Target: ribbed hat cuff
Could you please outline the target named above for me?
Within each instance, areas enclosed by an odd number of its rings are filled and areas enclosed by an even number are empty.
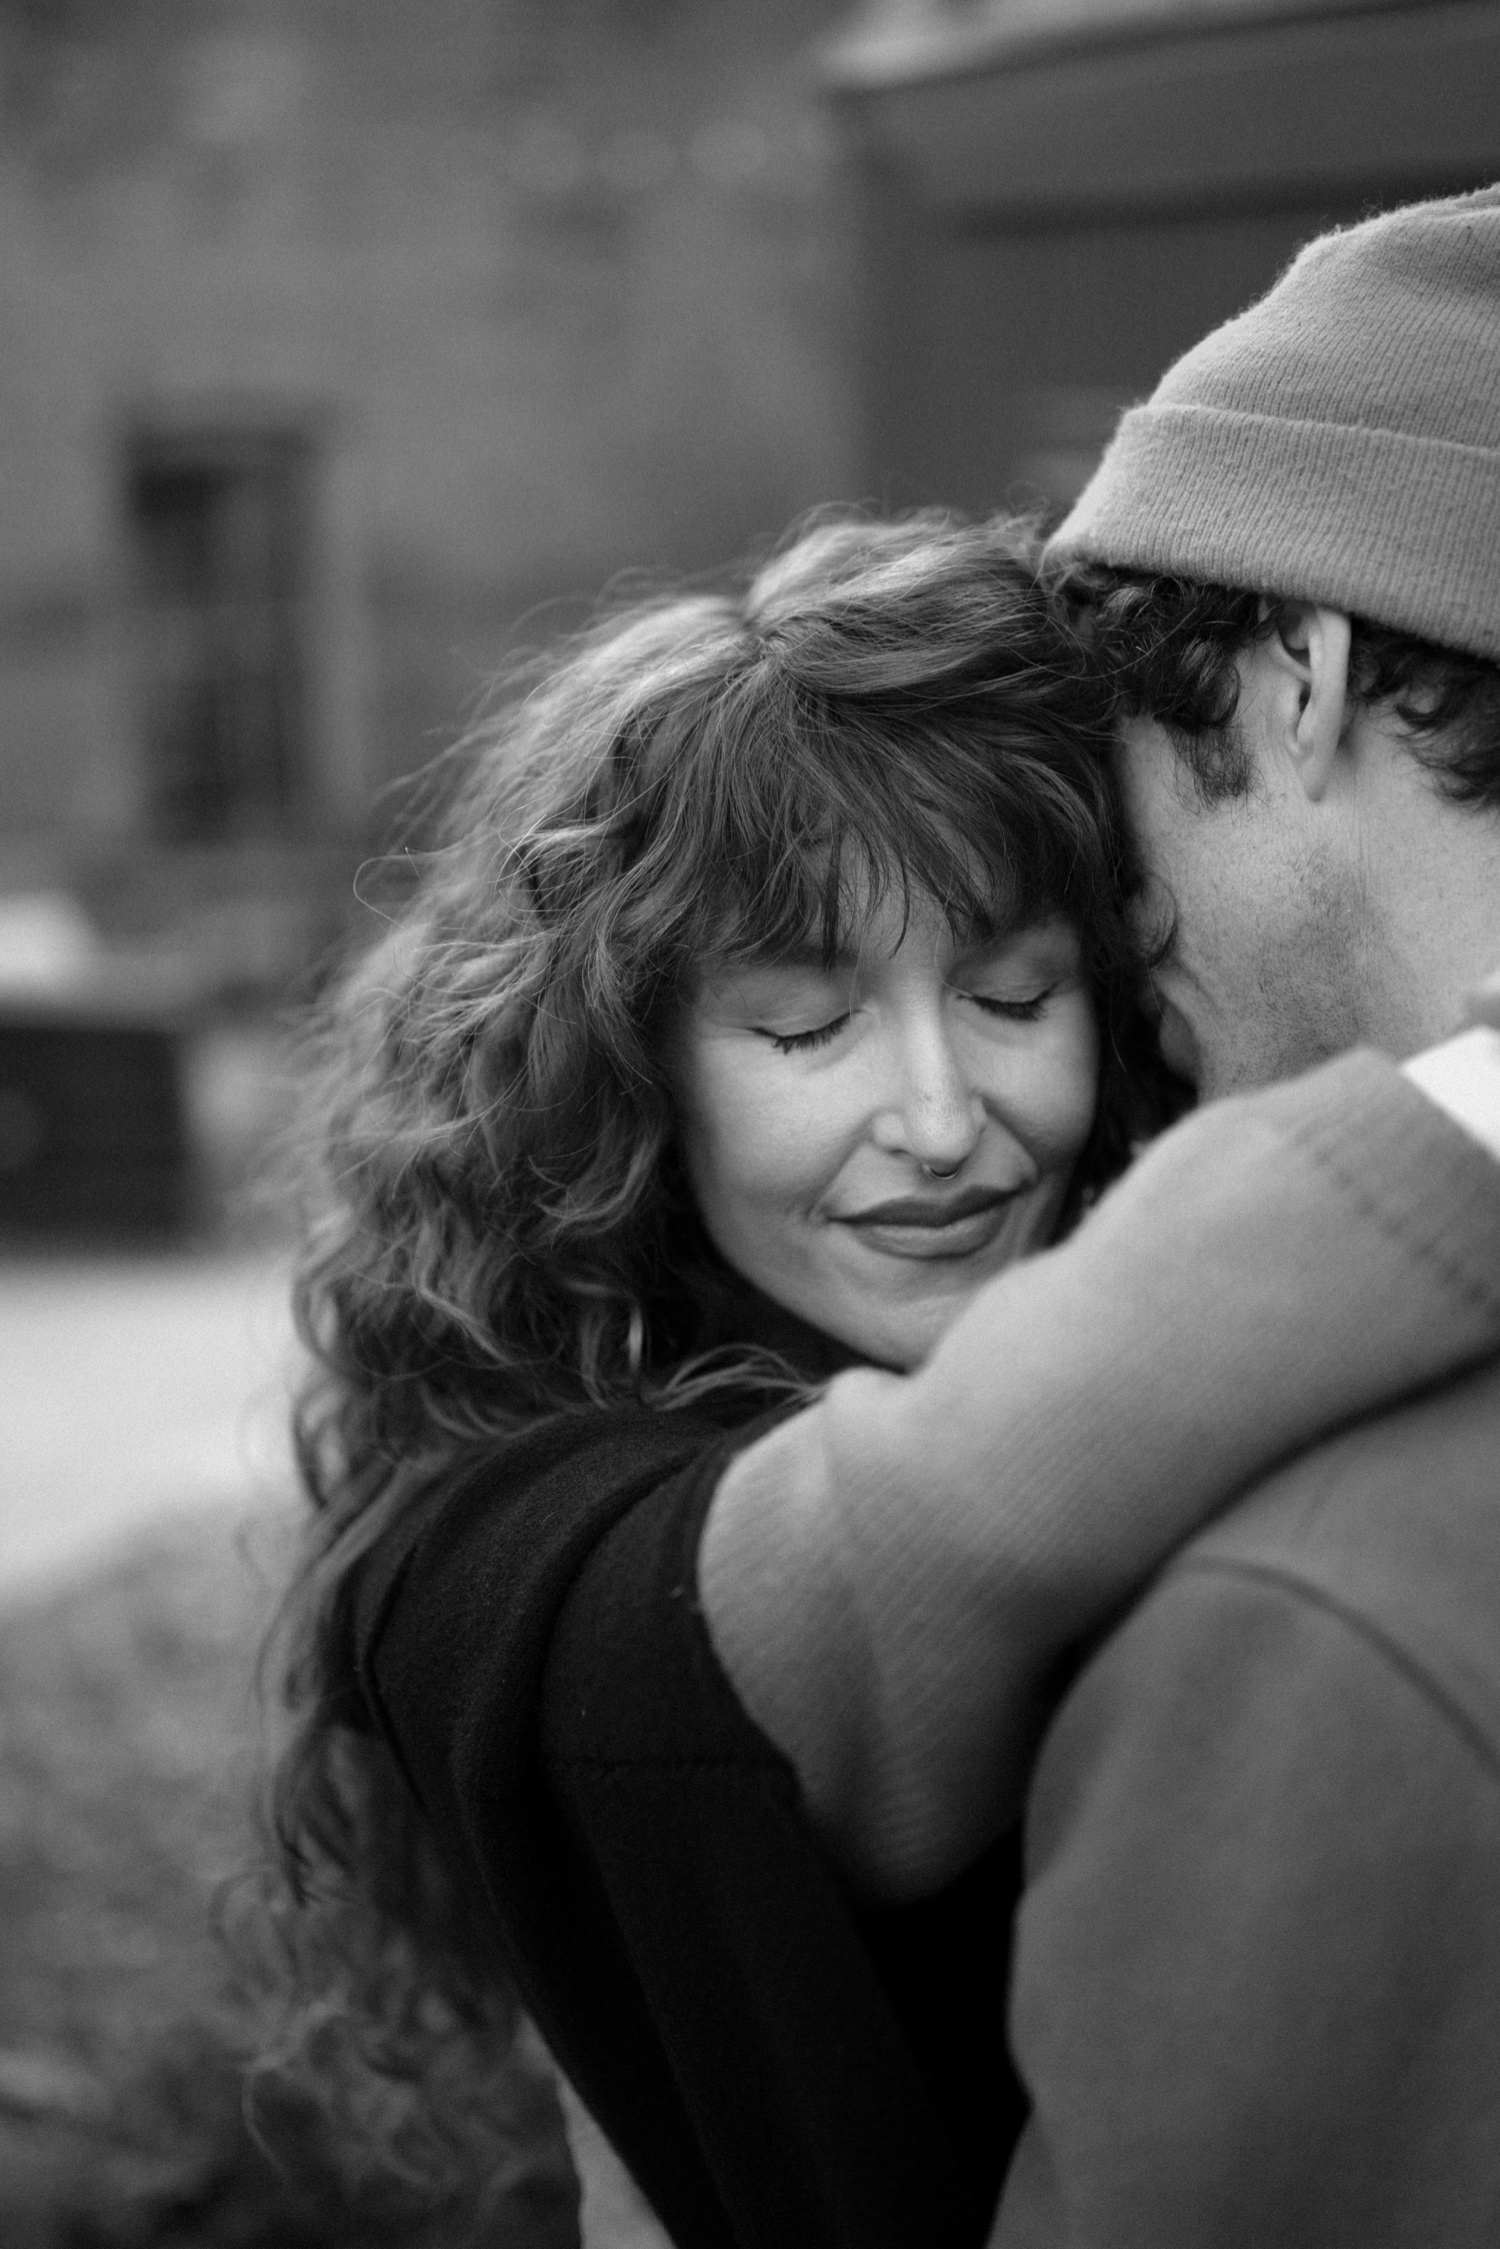
[[[1377,428],[1292,420],[1194,405],[1148,404],[1126,413],[1101,469],[1049,545],[1049,559],[1066,557],[1317,602],[1500,663],[1500,453]]]

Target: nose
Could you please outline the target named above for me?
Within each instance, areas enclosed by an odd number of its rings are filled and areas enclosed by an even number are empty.
[[[888,1099],[880,1106],[871,1128],[876,1144],[888,1152],[909,1155],[930,1171],[942,1173],[959,1169],[977,1145],[984,1128],[986,1112],[982,1097],[970,1079],[943,1019],[909,1021],[893,1034],[889,1057],[891,1080]]]

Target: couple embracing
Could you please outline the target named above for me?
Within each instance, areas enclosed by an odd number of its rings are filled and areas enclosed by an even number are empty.
[[[308,1986],[297,2002],[314,2071],[342,2019],[349,2053],[484,2125],[484,2047],[509,2035],[512,1988],[683,2249],[1201,2249],[1474,2244],[1500,2233],[1500,1035],[1483,1021],[1500,947],[1500,190],[1403,210],[1311,244],[1264,301],[1202,343],[1122,425],[1096,476],[1040,561],[1012,525],[825,520],[731,591],[666,597],[609,615],[519,679],[474,740],[445,841],[387,940],[344,979],[324,1024],[323,1199],[299,1289],[320,1372],[301,1414],[314,1529],[291,1607],[293,1736],[277,1798]],[[1148,971],[1165,1059],[1202,1101],[1184,1118],[1137,1011]]]

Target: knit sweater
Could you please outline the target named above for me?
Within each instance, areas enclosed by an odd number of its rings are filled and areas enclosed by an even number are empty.
[[[1001,2200],[994,2249],[1473,2249],[1500,2239],[1500,1360],[1307,1451],[1185,1547],[1078,1678],[1049,1729],[1027,1806],[1027,1884],[1018,1918],[1009,2036],[1034,2107]]]

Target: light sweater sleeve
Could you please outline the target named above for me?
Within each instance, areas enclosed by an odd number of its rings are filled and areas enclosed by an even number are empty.
[[[713,1646],[747,1710],[796,1767],[809,1815],[844,1871],[877,1896],[914,1898],[943,1886],[1014,1818],[1063,1661],[1116,1614],[1171,1551],[1260,1472],[1343,1423],[1500,1349],[1500,1165],[1385,1059],[1359,1051],[1287,1085],[1204,1108],[1161,1137],[1069,1242],[1011,1269],[983,1288],[915,1375],[856,1370],[730,1465],[709,1510],[699,1557],[700,1594]]]

